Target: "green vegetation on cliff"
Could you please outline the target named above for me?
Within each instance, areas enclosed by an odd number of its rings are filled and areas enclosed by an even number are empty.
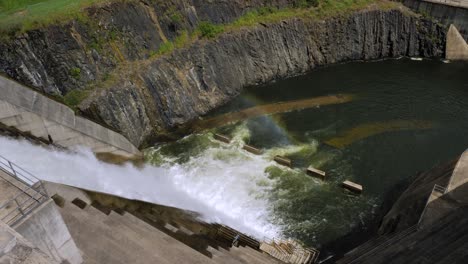
[[[83,10],[91,6],[115,2],[130,2],[138,0],[0,0],[0,34],[24,32],[29,30],[46,26],[52,24],[62,23],[75,19],[85,19],[87,15]],[[201,37],[212,38],[225,30],[241,26],[249,26],[261,22],[273,22],[292,17],[323,17],[347,12],[361,8],[374,2],[389,5],[389,2],[385,0],[301,0],[296,2],[291,7],[282,9],[277,9],[273,7],[264,7],[247,13],[232,24],[219,26],[208,23],[201,23],[198,32]],[[173,10],[171,17],[172,20],[177,21],[182,19],[177,10]]]
[[[57,25],[66,23],[74,19],[83,26],[81,30],[86,30],[89,34],[87,39],[80,43],[86,51],[113,61],[116,67],[95,76],[87,79],[85,68],[80,65],[72,64],[66,74],[69,78],[68,92],[62,99],[69,105],[75,107],[88,97],[90,91],[96,87],[105,88],[111,86],[124,75],[132,79],[140,69],[144,68],[156,58],[170,54],[175,50],[187,47],[196,42],[209,40],[217,38],[221,34],[236,31],[246,27],[252,27],[261,24],[277,23],[284,20],[298,18],[305,20],[317,20],[340,16],[346,16],[358,10],[375,9],[383,10],[393,8],[399,3],[382,0],[300,0],[291,1],[288,7],[278,8],[267,5],[247,12],[231,22],[222,24],[206,21],[197,21],[198,26],[192,27],[185,23],[187,15],[174,6],[173,2],[161,0],[148,0],[164,7],[164,13],[155,19],[160,22],[166,20],[166,25],[172,23],[175,34],[171,36],[167,36],[159,29],[162,41],[155,45],[134,49],[139,55],[138,59],[130,59],[122,54],[130,47],[119,27],[99,28],[99,17],[90,16],[96,12],[83,10],[92,6],[106,5],[113,2],[137,3],[129,5],[141,5],[140,0],[0,0],[0,37],[15,38],[15,34],[20,34],[32,29],[45,27],[52,24]],[[72,92],[79,89],[81,92]],[[61,30],[67,30],[63,26]]]
[[[197,29],[188,38],[187,31],[183,31],[179,37],[174,41],[178,44],[175,45],[171,42],[163,44],[159,51],[152,54],[162,55],[167,54],[173,51],[176,46],[178,48],[183,47],[192,42],[202,38],[212,39],[222,33],[239,29],[243,27],[251,27],[261,23],[273,23],[292,18],[313,19],[323,19],[329,17],[347,15],[353,12],[367,8],[378,8],[384,10],[396,7],[397,3],[392,2],[385,0],[304,0],[293,6],[287,8],[279,9],[271,7],[264,7],[248,12],[233,22],[228,24],[214,24],[204,21],[200,23]]]
[[[82,17],[82,9],[107,0],[0,0],[0,33],[21,32],[62,21]]]

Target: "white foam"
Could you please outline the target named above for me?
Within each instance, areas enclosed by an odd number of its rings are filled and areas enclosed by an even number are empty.
[[[206,221],[215,221],[226,224],[258,238],[280,236],[280,231],[278,227],[270,223],[271,218],[267,194],[270,187],[273,183],[263,170],[272,163],[262,156],[255,156],[241,151],[239,146],[215,148],[210,148],[197,157],[192,157],[187,163],[179,164],[165,165],[158,167],[147,165],[141,168],[137,168],[131,165],[120,166],[104,163],[96,159],[91,151],[83,148],[77,149],[72,152],[66,152],[34,145],[26,141],[21,141],[0,137],[0,154],[33,174],[41,179],[120,196],[199,212]]]

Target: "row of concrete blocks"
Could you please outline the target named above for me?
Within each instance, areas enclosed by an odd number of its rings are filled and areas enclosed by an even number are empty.
[[[347,180],[342,183],[342,187],[350,191],[358,194],[362,193],[363,189],[362,185]],[[326,180],[326,172],[320,170],[311,166],[307,168],[306,173],[311,176],[316,177],[322,180]],[[291,168],[293,167],[292,160],[288,158],[278,155],[274,157],[274,161],[281,165]],[[258,155],[262,154],[262,150],[246,144],[243,147],[243,149],[251,153]],[[231,138],[227,136],[220,134],[214,134],[215,139],[228,144],[231,142]]]

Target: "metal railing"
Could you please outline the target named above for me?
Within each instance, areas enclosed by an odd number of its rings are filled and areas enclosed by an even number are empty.
[[[419,228],[422,221],[426,212],[428,206],[431,200],[431,197],[434,192],[437,192],[442,194],[442,195],[446,193],[447,192],[447,188],[439,185],[435,184],[431,193],[427,199],[426,202],[425,206],[420,216],[418,221],[417,226]]]
[[[436,191],[440,193],[445,194],[447,190],[447,188],[439,185],[435,184],[433,188],[433,191]]]
[[[0,155],[0,170],[4,172],[4,174],[0,173],[0,180],[5,181],[3,182],[18,190],[14,197],[0,204],[0,220],[11,226],[15,225],[32,211],[48,199],[48,196],[42,182],[36,177],[27,171]]]

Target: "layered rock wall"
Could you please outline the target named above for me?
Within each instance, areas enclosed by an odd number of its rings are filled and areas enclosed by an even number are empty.
[[[292,19],[273,24],[268,24],[224,34],[214,41],[200,41],[185,49],[178,50],[170,55],[151,62],[140,68],[134,78],[125,78],[109,89],[99,90],[82,106],[82,110],[95,118],[100,118],[109,125],[121,131],[136,143],[140,144],[154,135],[161,135],[205,114],[212,109],[228,101],[240,93],[243,87],[260,84],[304,73],[318,66],[354,60],[370,60],[390,57],[409,56],[442,56],[444,49],[445,30],[433,23],[395,11],[371,11],[361,12],[345,18],[338,18],[321,21],[306,21],[299,19]]]
[[[74,89],[80,89],[98,80],[106,79],[111,71],[118,65],[146,58],[158,51],[162,44],[168,40],[174,40],[183,29],[191,33],[196,28],[200,21],[208,21],[214,23],[229,23],[248,11],[266,6],[279,8],[294,5],[299,0],[210,0],[131,0],[129,1],[116,1],[108,5],[91,7],[86,10],[86,15],[67,23],[54,25],[29,31],[23,34],[11,36],[0,41],[0,72],[16,80],[49,94],[62,95]]]

